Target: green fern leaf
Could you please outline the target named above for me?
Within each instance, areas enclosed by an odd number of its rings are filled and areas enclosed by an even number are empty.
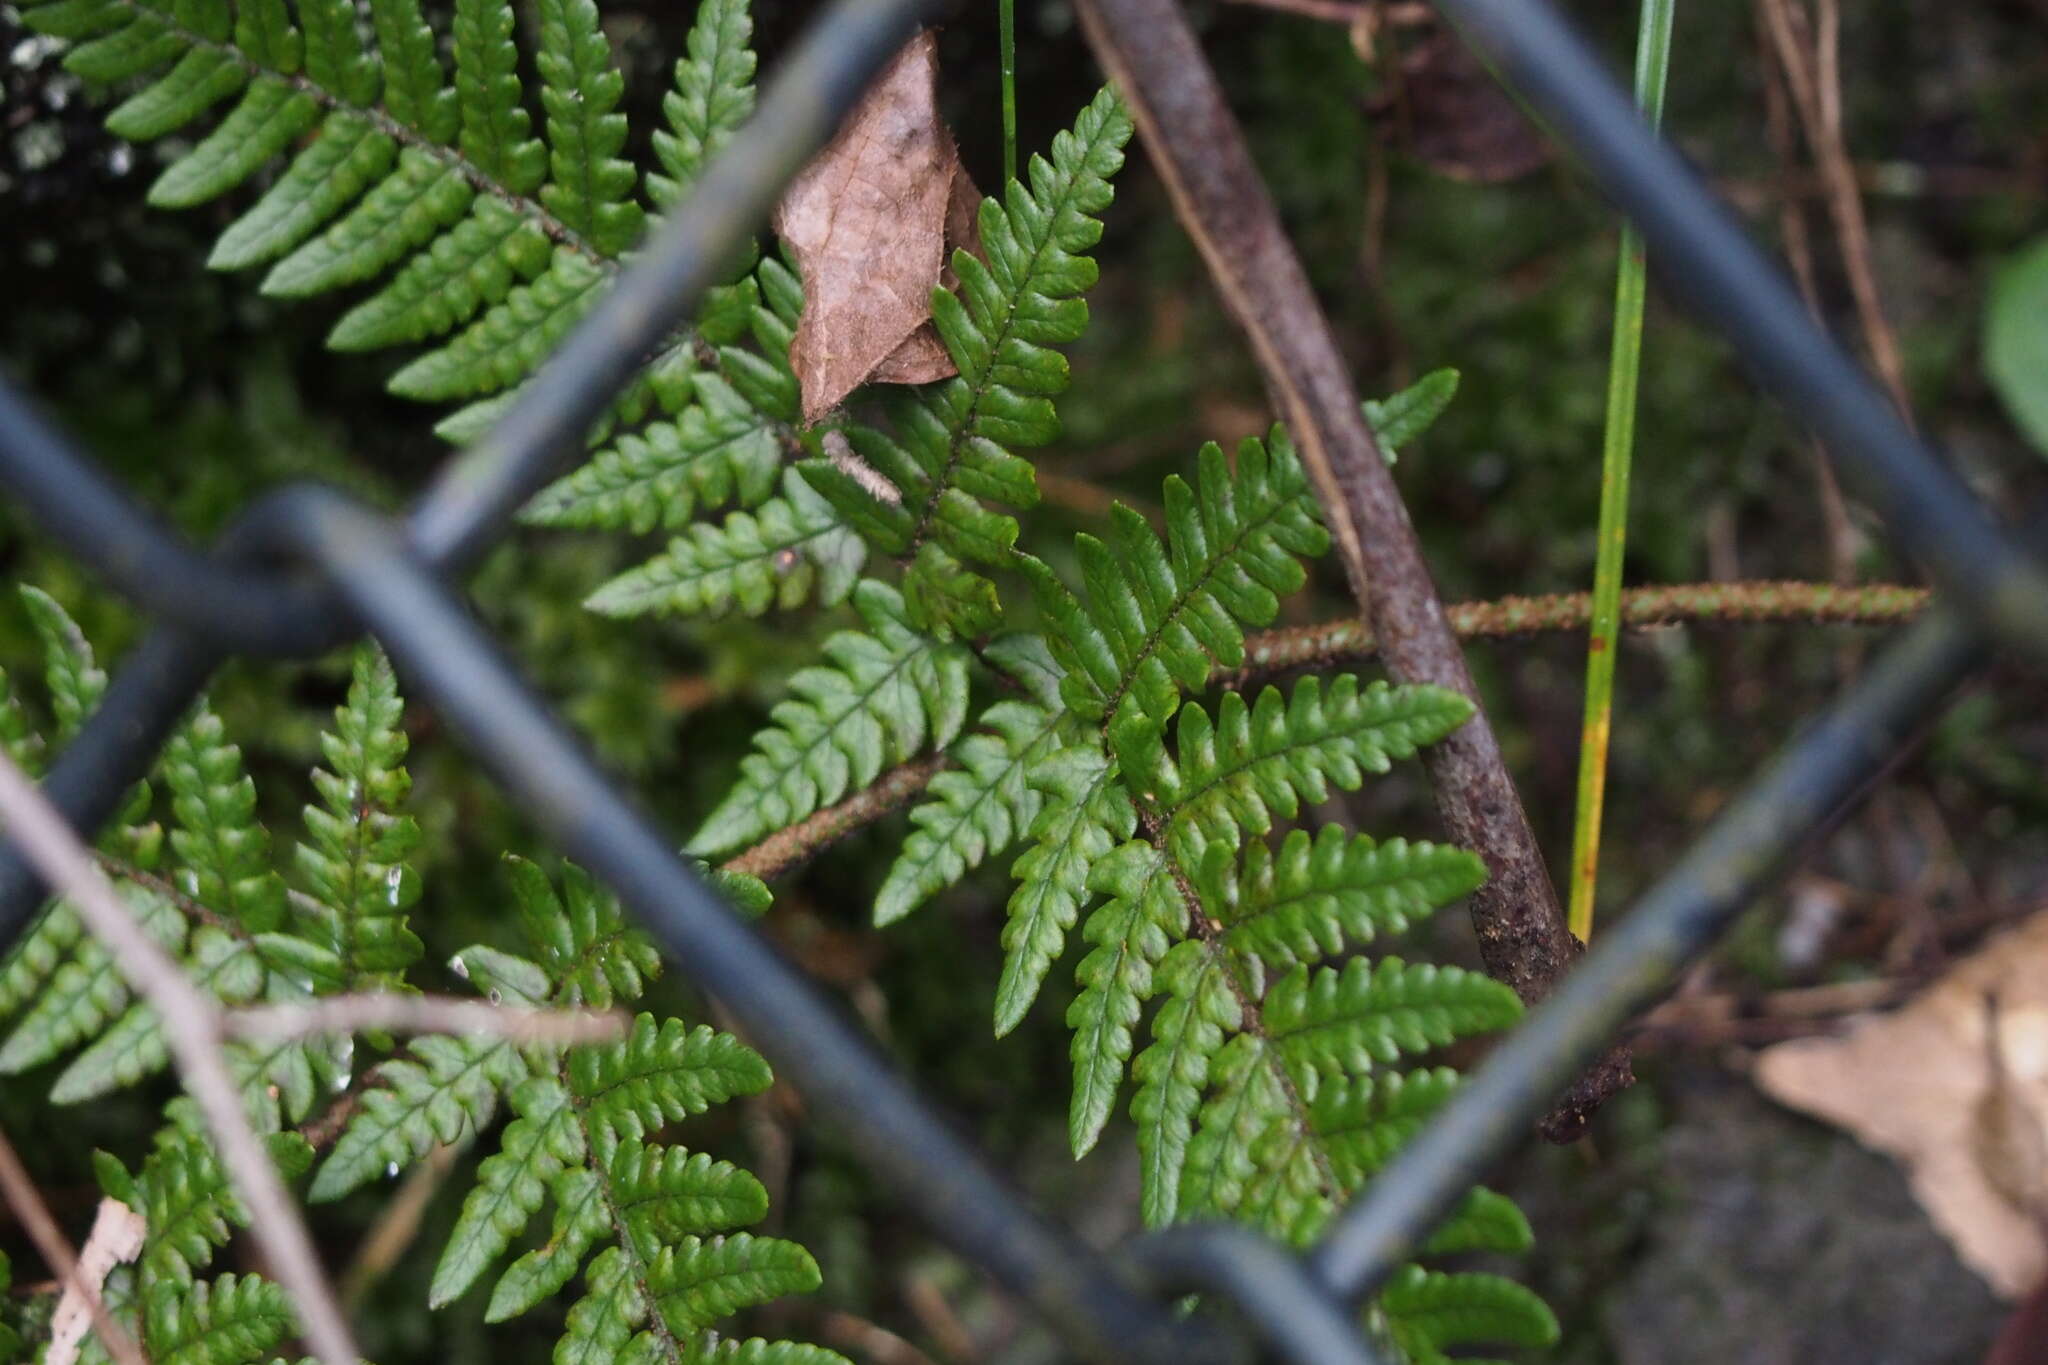
[[[739,1233],[728,1237],[704,1239],[691,1236],[663,1249],[648,1264],[647,1282],[666,1324],[677,1334],[691,1334],[739,1310],[789,1295],[814,1291],[822,1281],[816,1263],[808,1251],[794,1242]]]
[[[175,1120],[162,1134],[121,1198],[144,1217],[146,1233],[138,1264],[146,1287],[166,1282],[187,1286],[227,1243],[235,1226],[248,1227],[248,1218],[209,1142]],[[310,1146],[296,1133],[271,1133],[264,1140],[271,1159],[286,1180],[303,1173],[313,1158]]]
[[[1264,1022],[1292,1079],[1311,1102],[1325,1076],[1360,1075],[1409,1053],[1421,1053],[1466,1037],[1507,1027],[1520,1018],[1520,1002],[1510,987],[1482,974],[1448,966],[1408,964],[1390,956],[1374,962],[1355,958],[1340,968],[1297,968],[1275,984],[1263,1003]]]
[[[1347,941],[1362,945],[1381,933],[1399,933],[1437,909],[1475,890],[1485,880],[1485,865],[1476,855],[1455,847],[1395,839],[1383,843],[1327,825],[1311,836],[1303,830],[1290,831],[1275,854],[1263,840],[1246,845],[1242,873],[1197,881],[1204,901],[1227,926],[1222,939],[1227,948],[1281,969],[1338,955]]]
[[[539,0],[538,11],[541,42],[536,60],[543,82],[541,97],[546,113],[547,139],[551,148],[549,181],[540,191],[541,201],[571,230],[585,237],[602,255],[615,256],[637,241],[643,226],[643,211],[630,198],[636,179],[632,165],[616,158],[626,139],[626,117],[614,112],[623,92],[623,76],[616,70],[593,0]]]
[[[370,16],[384,64],[383,105],[393,119],[421,133],[432,146],[447,146],[454,140],[459,113],[456,92],[447,86],[444,71],[437,56],[435,35],[422,16],[417,0],[369,0]]]
[[[1423,1247],[1423,1254],[1431,1256],[1445,1256],[1480,1251],[1508,1254],[1526,1253],[1534,1243],[1533,1233],[1527,1218],[1512,1200],[1491,1190],[1481,1187],[1472,1190],[1458,1209]]]
[[[36,587],[23,585],[20,592],[45,658],[45,678],[57,727],[55,738],[59,746],[69,743],[98,704],[107,684],[106,674],[97,666],[91,646],[72,617],[47,593]]]
[[[277,930],[285,923],[287,903],[284,883],[272,867],[269,835],[256,818],[256,790],[243,768],[240,749],[226,740],[220,719],[202,701],[191,719],[173,735],[163,754],[162,769],[176,823],[169,836],[172,848],[182,861],[184,893],[255,935]]]
[[[321,116],[318,102],[279,79],[264,77],[253,82],[237,105],[211,134],[164,170],[147,190],[147,202],[158,208],[186,208],[208,202],[244,183],[266,164],[292,146]]]
[[[1177,1208],[1183,1219],[1207,1216],[1229,1217],[1244,1203],[1247,1190],[1259,1171],[1253,1151],[1276,1117],[1285,1113],[1287,1100],[1280,1088],[1278,1071],[1268,1062],[1264,1040],[1255,1033],[1236,1033],[1211,1063],[1211,1093],[1200,1109],[1196,1130],[1188,1145]]]
[[[702,0],[686,42],[687,56],[675,63],[675,89],[664,97],[663,108],[670,129],[653,134],[653,146],[665,175],[650,172],[646,179],[649,200],[666,212],[694,182],[710,159],[753,112],[756,59],[751,47],[752,23],[747,0]]]
[[[95,1036],[128,1005],[132,992],[110,953],[94,937],[81,940],[73,958],[55,971],[0,1049],[0,1074],[17,1074],[45,1063]],[[139,926],[155,943],[176,954],[184,944],[187,922],[164,897],[133,883],[118,883],[114,890],[135,916]]]
[[[1447,1361],[1446,1348],[1487,1345],[1538,1348],[1554,1345],[1560,1333],[1555,1317],[1541,1299],[1519,1284],[1491,1274],[1430,1272],[1411,1265],[1396,1273],[1376,1300],[1405,1358],[1426,1365]]]
[[[581,1161],[585,1154],[583,1132],[567,1090],[552,1077],[533,1077],[514,1088],[509,1099],[518,1116],[505,1130],[500,1151],[480,1163],[477,1183],[467,1198],[433,1275],[429,1291],[429,1308],[439,1308],[463,1294],[521,1231],[545,1199],[549,1182],[567,1166]]]
[[[1016,886],[1008,904],[1003,941],[1005,961],[995,1003],[995,1034],[1000,1037],[1015,1029],[1036,998],[1048,970],[1063,951],[1066,935],[1076,922],[1089,895],[1088,870],[1135,830],[1137,815],[1113,765],[1094,744],[1079,744],[1057,750],[1033,769],[1027,780],[1048,798],[1030,829],[1031,846],[1011,867]]]
[[[1229,1032],[1242,1028],[1244,1010],[1229,982],[1224,956],[1206,942],[1190,938],[1175,945],[1161,961],[1156,982],[1169,998],[1152,1020],[1153,1042],[1138,1057],[1132,1068],[1138,1086],[1130,1110],[1137,1125],[1141,1167],[1141,1213],[1148,1227],[1171,1224],[1177,1211],[1182,1173],[1200,1102],[1216,1055],[1223,1049]]]
[[[1167,757],[1161,735],[1148,724],[1128,724],[1115,735],[1127,783],[1160,809],[1172,812],[1171,837],[1184,854],[1210,842],[1233,846],[1271,829],[1275,818],[1293,818],[1303,805],[1327,800],[1330,787],[1356,791],[1366,771],[1380,772],[1454,730],[1471,716],[1471,704],[1460,695],[1430,686],[1391,687],[1379,681],[1363,688],[1353,675],[1340,675],[1326,687],[1313,675],[1298,681],[1290,698],[1267,686],[1251,707],[1235,692],[1222,697],[1215,722],[1199,705],[1179,711],[1176,758]],[[1197,865],[1200,857],[1183,856],[1185,863]]]
[[[1089,886],[1111,898],[1091,915],[1083,932],[1094,948],[1082,961],[1075,976],[1081,988],[1067,1012],[1067,1023],[1074,1032],[1071,1051],[1075,1075],[1069,1122],[1070,1141],[1077,1158],[1093,1148],[1112,1109],[1133,1047],[1133,1031],[1144,1003],[1154,991],[1154,971],[1174,939],[1187,931],[1188,907],[1175,882],[1170,862],[1152,845],[1136,840],[1124,844],[1094,865]]]
[[[226,1274],[187,1286],[161,1283],[149,1295],[145,1309],[143,1339],[151,1360],[160,1365],[255,1365],[296,1332],[298,1324],[286,1294],[279,1286],[258,1276]]]
[[[1059,628],[1048,636],[1067,672],[1061,692],[1075,714],[1113,727],[1135,713],[1162,725],[1178,705],[1181,691],[1201,691],[1215,666],[1239,667],[1244,661],[1243,626],[1271,624],[1281,598],[1301,588],[1306,574],[1298,558],[1322,554],[1329,544],[1298,461],[1276,427],[1269,444],[1249,439],[1241,443],[1234,470],[1215,443],[1202,448],[1195,488],[1175,476],[1165,482],[1165,505],[1172,546],[1165,547],[1142,516],[1120,505],[1112,509],[1113,532],[1108,543],[1084,534],[1076,539],[1087,592],[1085,607],[1038,560],[1023,560],[1040,605]]]
[[[659,1022],[645,1012],[636,1018],[626,1038],[614,1044],[573,1049],[566,1064],[569,1086],[604,1160],[620,1141],[639,1138],[667,1123],[682,1120],[736,1096],[761,1093],[773,1080],[764,1059],[734,1038],[701,1025],[693,1029],[676,1019]]]
[[[495,1285],[485,1320],[496,1323],[524,1313],[561,1290],[577,1272],[590,1248],[613,1227],[602,1180],[588,1168],[578,1166],[562,1171],[555,1179],[551,1192],[555,1207],[554,1222],[546,1243],[512,1262]]]
[[[112,1092],[163,1069],[171,1059],[154,1010],[139,1000],[129,1008],[60,1074],[49,1093],[53,1104],[74,1104]],[[191,934],[188,968],[195,986],[227,1004],[247,1004],[263,992],[267,972],[252,943],[213,925],[200,924]]]
[[[1433,371],[1405,389],[1383,400],[1367,400],[1363,406],[1365,416],[1391,461],[1395,452],[1423,435],[1445,411],[1456,394],[1461,379],[1458,371],[1446,368]]]
[[[1029,785],[1026,776],[1059,745],[1059,714],[1025,701],[1000,701],[983,712],[977,722],[993,733],[974,733],[957,741],[948,752],[959,767],[935,775],[924,799],[909,814],[914,828],[877,896],[873,916],[878,927],[899,920],[939,890],[950,886],[1032,826],[1043,804],[1043,794]]]
[[[868,579],[856,587],[852,601],[869,629],[836,633],[823,646],[831,665],[800,670],[789,682],[793,697],[772,709],[773,725],[756,736],[756,752],[742,761],[740,780],[690,841],[690,851],[702,856],[724,852],[804,817],[874,779],[886,764],[904,762],[928,743],[941,747],[951,742],[963,722],[968,693],[967,650],[957,643],[942,643],[915,631],[908,624],[901,595],[885,584]]]
[[[551,1000],[558,1005],[610,1009],[616,1002],[638,999],[648,979],[660,974],[661,955],[644,932],[626,925],[615,897],[575,864],[564,864],[562,875],[564,894],[558,896],[544,872],[528,861],[507,854],[505,864],[520,922],[551,985]]]
[[[493,1040],[424,1036],[411,1043],[412,1058],[384,1062],[378,1067],[379,1086],[364,1092],[363,1101],[311,1183],[308,1196],[313,1203],[336,1199],[394,1167],[409,1165],[434,1145],[452,1143],[490,1124],[499,1090],[508,1090],[527,1078],[528,1067],[515,1048]]]
[[[298,848],[298,863],[317,905],[315,920],[330,947],[347,963],[353,982],[398,982],[404,969],[419,958],[424,948],[407,923],[405,912],[419,898],[419,881],[405,861],[419,844],[419,828],[410,816],[399,813],[410,791],[410,779],[402,764],[408,745],[400,725],[402,706],[389,662],[374,647],[364,646],[355,653],[348,699],[336,711],[336,728],[321,738],[329,768],[312,775],[324,806],[307,806],[304,815],[310,839]]]
[[[632,1238],[636,1253],[645,1261],[654,1258],[661,1247],[689,1235],[740,1228],[759,1221],[767,1212],[768,1196],[764,1187],[749,1173],[733,1165],[675,1147],[648,1146],[634,1140],[623,1142],[607,1164],[611,1203]]]
[[[285,254],[314,233],[387,172],[397,156],[397,144],[365,116],[336,112],[321,122],[319,133],[263,196],[220,236],[207,262],[214,270],[242,270]],[[309,73],[318,49],[311,41],[315,28],[311,18],[323,6],[311,4],[306,8]]]
[[[788,610],[814,597],[820,607],[836,606],[850,594],[866,558],[866,542],[840,522],[832,508],[795,471],[784,471],[781,495],[764,501],[752,512],[735,510],[720,526],[694,523],[660,555],[604,584],[583,603],[587,608],[607,616],[686,615],[717,617],[733,612],[756,617],[773,608]]]
[[[0,750],[31,776],[40,775],[45,751],[42,739],[29,719],[7,673],[0,669]]]
[[[514,287],[502,300],[442,347],[414,360],[392,377],[387,386],[393,394],[424,401],[455,399],[490,393],[516,385],[536,367],[598,299],[609,276],[588,258],[568,247],[556,247],[547,268],[531,282]]]
[[[1002,199],[983,200],[978,222],[987,262],[961,250],[952,257],[961,292],[933,291],[933,321],[960,375],[891,402],[896,436],[856,428],[846,433],[854,448],[895,485],[901,497],[887,504],[825,460],[804,463],[805,478],[888,553],[900,553],[928,536],[962,559],[1002,566],[1017,535],[1014,519],[982,509],[981,498],[1029,508],[1039,496],[1031,466],[1005,448],[1044,445],[1059,432],[1051,400],[1067,387],[1067,362],[1053,347],[1071,342],[1086,328],[1087,310],[1080,296],[1096,279],[1096,267],[1084,253],[1100,238],[1099,214],[1112,199],[1109,180],[1121,166],[1132,125],[1114,93],[1105,89],[1054,142],[1051,159],[1032,158],[1029,187],[1013,180]]]
[[[738,1340],[728,1338],[715,1340],[700,1336],[692,1340],[684,1359],[685,1365],[850,1365],[846,1358],[835,1352],[809,1344],[777,1341],[773,1342],[757,1338]]]
[[[512,7],[499,0],[456,0],[453,13],[453,45],[456,89],[460,112],[462,155],[472,166],[513,195],[532,193],[546,173],[546,149],[530,135],[531,121],[523,105],[516,44],[512,41],[516,18]]]
[[[1331,1079],[1319,1087],[1308,1116],[1336,1179],[1344,1189],[1357,1189],[1379,1172],[1399,1149],[1412,1138],[1457,1090],[1459,1076],[1447,1066],[1405,1072],[1386,1070],[1360,1076]]]
[[[547,270],[553,255],[547,237],[538,227],[495,199],[480,196],[472,203],[469,216],[439,236],[429,248],[414,255],[379,293],[357,305],[340,319],[326,341],[332,349],[351,353],[416,342],[445,333],[484,307],[502,303],[512,291]]]
[[[460,170],[420,149],[408,147],[400,151],[396,168],[335,223],[276,263],[263,280],[260,292],[273,297],[308,297],[372,279],[464,217],[476,193]]]
[[[734,499],[751,508],[774,492],[784,455],[779,424],[740,396],[723,377],[706,371],[692,376],[697,400],[672,422],[661,422],[628,436],[537,496],[522,515],[529,523],[564,527],[628,529],[636,533],[687,526],[699,512]]]
[[[557,1341],[553,1354],[553,1365],[610,1365],[631,1359],[637,1363],[643,1358],[629,1355],[628,1348],[636,1329],[647,1320],[649,1309],[636,1284],[624,1250],[616,1246],[606,1248],[592,1260],[585,1277],[586,1292],[568,1311],[563,1336]]]
[[[68,957],[83,935],[84,928],[75,911],[62,901],[50,907],[20,940],[0,968],[0,1016],[11,1016],[40,994],[45,983]]]

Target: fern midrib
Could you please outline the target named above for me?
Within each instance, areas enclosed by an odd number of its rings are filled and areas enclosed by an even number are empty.
[[[1160,820],[1156,812],[1139,805],[1139,818],[1146,837],[1165,860],[1176,887],[1188,911],[1194,937],[1200,942],[1240,1007],[1240,1031],[1259,1039],[1260,1064],[1269,1068],[1289,1108],[1297,1142],[1308,1142],[1311,1157],[1327,1195],[1333,1200],[1341,1199],[1340,1186],[1326,1152],[1314,1141],[1307,1102],[1280,1061],[1275,1038],[1266,1027],[1261,1001],[1254,999],[1237,970],[1236,955],[1221,940],[1190,878],[1170,846],[1167,823]]]
[[[210,38],[183,25],[170,16],[139,4],[134,0],[118,0],[138,18],[148,18],[190,46],[225,56],[255,76],[283,83],[329,109],[358,117],[401,145],[428,156],[462,175],[474,188],[499,199],[536,224],[549,237],[582,254],[607,273],[616,273],[620,267],[616,260],[603,254],[579,233],[544,208],[537,200],[512,190],[455,149],[438,144],[377,107],[358,104],[296,72],[283,72],[256,60],[231,41]]]
[[[1018,302],[1029,289],[1039,266],[1055,239],[1054,224],[1077,191],[1090,160],[1111,133],[1113,122],[1105,119],[1094,140],[1087,145],[1076,162],[1083,169],[1067,181],[1066,192],[1055,201],[1058,207],[1047,211],[1045,233],[1033,249],[1018,288],[1008,299],[1008,305],[998,334],[989,349],[990,362],[981,383],[970,386],[971,398],[964,418],[957,428],[949,432],[947,458],[911,532],[909,551],[914,554],[924,541],[944,492],[951,486],[951,477],[964,456],[964,443],[976,424],[982,402],[995,385],[994,376],[1003,347],[1012,338],[1019,309]]]
[[[1176,621],[1198,594],[1247,543],[1253,532],[1269,525],[1292,504],[1305,495],[1297,493],[1291,497],[1275,500],[1256,522],[1245,524],[1224,549],[1211,556],[1198,579],[1177,594],[1156,628],[1148,632],[1128,666],[1122,668],[1117,687],[1107,700],[1101,731],[1106,740],[1123,700],[1128,696],[1138,670],[1155,655],[1167,629]],[[1212,672],[1221,663],[1210,655]]]
[[[134,883],[160,896],[194,921],[226,932],[245,944],[254,946],[255,936],[235,917],[213,909],[175,886],[172,882],[107,853],[95,850],[93,856],[103,869],[117,879]]]
[[[926,652],[921,648],[914,647],[897,655],[884,673],[877,676],[872,684],[858,690],[852,703],[834,714],[820,731],[820,743],[831,745],[841,723],[858,712]],[[817,744],[800,746],[792,745],[791,750],[797,756],[788,764],[771,768],[774,782],[760,786],[763,793],[779,790],[782,780],[802,768],[806,756],[816,751]],[[929,644],[928,637],[915,636],[913,645]],[[816,710],[816,703],[804,702]]]
[[[670,1365],[682,1365],[685,1355],[682,1343],[669,1328],[649,1280],[647,1264],[639,1254],[615,1192],[608,1163],[599,1159],[599,1147],[588,1116],[588,1101],[576,1092],[565,1058],[557,1061],[557,1078],[561,1082],[584,1145],[587,1167],[595,1176],[613,1234],[634,1290],[641,1296],[651,1331]]]

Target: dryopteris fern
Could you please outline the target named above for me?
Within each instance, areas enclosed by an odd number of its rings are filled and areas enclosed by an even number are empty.
[[[345,1124],[311,1124],[332,1142],[308,1189],[312,1201],[332,1200],[449,1144],[482,1138],[503,1106],[511,1116],[478,1173],[427,1293],[433,1307],[461,1296],[506,1254],[541,1204],[553,1200],[555,1234],[499,1273],[486,1313],[493,1322],[528,1311],[583,1278],[555,1357],[562,1361],[742,1359],[762,1365],[836,1365],[840,1357],[804,1344],[724,1340],[712,1328],[735,1311],[818,1284],[817,1266],[799,1245],[742,1231],[766,1212],[766,1190],[742,1169],[652,1138],[677,1122],[770,1084],[766,1062],[730,1036],[641,1013],[621,1043],[569,1050],[519,1049],[498,1039],[427,1036],[374,1063],[353,1054],[377,1039],[230,1046],[231,1062],[280,1172],[296,1180],[316,1164],[314,1145],[285,1125],[306,1120],[325,1097],[348,1087]],[[290,885],[276,865],[240,753],[202,703],[167,746],[156,778],[170,796],[170,835],[149,823],[149,787],[103,845],[103,862],[139,918],[223,1002],[286,1001],[348,989],[404,990],[422,951],[406,915],[419,896],[400,700],[388,663],[367,647],[354,654],[349,691],[326,735]],[[145,1218],[142,1254],[110,1278],[105,1296],[154,1358],[194,1365],[256,1365],[299,1332],[285,1295],[260,1275],[206,1274],[245,1216],[190,1101],[178,1098],[136,1170],[106,1152],[95,1157],[101,1187]],[[61,907],[52,910],[0,969],[15,1020],[0,1057],[10,1073],[52,1061],[84,1045],[55,1079],[51,1098],[67,1105],[98,1097],[164,1068],[168,1058],[152,1012],[133,1002],[104,952]],[[456,955],[455,969],[496,1000],[606,1009],[636,999],[661,964],[650,941],[624,924],[616,903],[575,866],[564,866],[559,893],[535,865],[510,858],[507,878],[530,958],[479,945]],[[48,650],[48,694],[60,740],[88,716],[104,682],[81,633],[51,598],[28,589],[28,610]],[[25,756],[43,751],[27,709],[10,688],[0,693],[0,732]],[[711,874],[728,899],[755,914],[767,906],[767,889],[748,877]]]

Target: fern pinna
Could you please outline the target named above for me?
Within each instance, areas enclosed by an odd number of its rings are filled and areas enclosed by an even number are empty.
[[[382,1061],[357,1055],[379,1039],[229,1045],[230,1059],[279,1169],[290,1179],[312,1172],[309,1198],[330,1201],[450,1144],[479,1140],[508,1111],[427,1292],[433,1306],[460,1296],[507,1252],[545,1201],[555,1203],[554,1234],[499,1274],[485,1314],[494,1321],[520,1314],[582,1280],[556,1359],[742,1360],[768,1365],[833,1365],[840,1357],[803,1344],[724,1340],[713,1328],[741,1308],[818,1285],[818,1268],[801,1246],[743,1231],[766,1212],[766,1190],[742,1169],[652,1138],[675,1123],[770,1084],[766,1062],[731,1036],[642,1013],[618,1043],[553,1051],[489,1038],[424,1036]],[[389,665],[369,647],[354,653],[349,691],[326,735],[289,877],[277,865],[240,752],[204,703],[184,723],[101,846],[102,861],[145,926],[222,1002],[288,1001],[347,990],[405,990],[423,950],[407,919],[419,895],[401,703]],[[100,1185],[146,1220],[142,1253],[108,1281],[108,1302],[132,1320],[151,1358],[219,1365],[269,1360],[299,1329],[283,1292],[259,1275],[204,1274],[245,1216],[191,1102],[180,1097],[137,1168],[97,1153]],[[92,1100],[165,1068],[168,1056],[151,1010],[133,1001],[105,951],[61,903],[51,908],[0,968],[0,1003],[14,1019],[0,1051],[0,1072],[17,1073],[69,1057],[50,1088],[60,1105]],[[494,1000],[608,1009],[634,1001],[661,966],[655,949],[577,867],[563,867],[560,892],[533,863],[508,858],[507,877],[530,957],[474,945],[452,965]],[[25,589],[29,615],[47,651],[46,687],[60,742],[89,714],[105,681],[82,634],[51,597]],[[22,701],[0,674],[0,732],[14,757],[33,762],[46,748]],[[758,914],[768,897],[758,880],[713,872],[727,899]],[[169,830],[150,820],[155,788],[169,792]],[[317,1115],[340,1089],[342,1124]],[[294,1123],[333,1147],[321,1156]]]

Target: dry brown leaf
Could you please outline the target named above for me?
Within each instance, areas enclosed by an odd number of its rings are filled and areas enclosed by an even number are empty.
[[[2048,1270],[2048,1248],[2039,1222],[2001,1192],[2029,1187],[2029,1181],[2003,1164],[2011,1152],[2041,1149],[2031,1141],[2017,1141],[2012,1125],[2048,1122],[2048,915],[2038,915],[1957,965],[1901,1011],[1863,1018],[1840,1036],[1794,1040],[1761,1053],[1753,1075],[1761,1089],[1776,1100],[1837,1124],[1871,1147],[1893,1155],[1905,1164],[1916,1197],[1968,1266],[2004,1297],[2015,1298],[2036,1286]],[[2001,1154],[1992,1171],[1985,1168],[1987,1153]],[[1986,1132],[1987,1116],[1995,1116],[1998,1131]]]
[[[805,302],[791,349],[806,424],[820,419],[863,382],[926,383],[957,373],[930,323],[930,291],[948,277],[946,262],[954,245],[978,250],[972,222],[980,196],[961,167],[953,139],[936,113],[936,38],[924,30],[898,53],[831,142],[794,181],[777,209],[774,228],[793,251],[804,283]]]

